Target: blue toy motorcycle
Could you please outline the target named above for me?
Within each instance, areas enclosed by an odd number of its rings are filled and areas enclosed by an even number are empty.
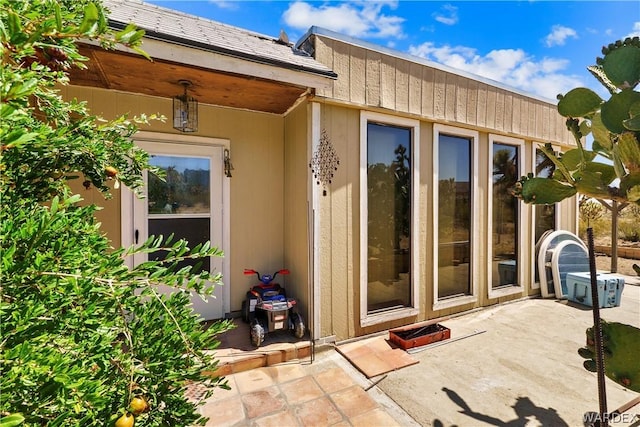
[[[302,317],[297,311],[295,298],[287,298],[285,289],[273,281],[278,274],[285,275],[290,273],[288,269],[280,269],[272,275],[261,275],[253,269],[244,269],[244,275],[257,275],[259,283],[251,287],[242,303],[242,317],[244,321],[250,324],[250,337],[252,345],[259,347],[264,340],[265,334],[278,330],[291,330],[296,338],[303,338],[305,331],[305,326]]]

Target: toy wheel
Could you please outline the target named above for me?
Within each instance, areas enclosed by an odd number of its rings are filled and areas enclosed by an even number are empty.
[[[262,325],[258,322],[256,321],[251,325],[250,334],[251,343],[256,347],[260,346],[264,340],[264,329]]]
[[[249,323],[249,305],[247,300],[246,299],[242,301],[242,307],[241,311],[242,319],[245,323]]]
[[[294,315],[293,313],[293,327],[294,325],[293,332],[295,337],[299,339],[303,337],[305,332],[305,327],[304,323],[300,314],[295,313]]]

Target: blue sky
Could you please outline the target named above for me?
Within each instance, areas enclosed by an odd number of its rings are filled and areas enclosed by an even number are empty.
[[[476,74],[521,90],[554,100],[559,93],[565,93],[576,87],[588,87],[606,96],[601,86],[585,68],[593,65],[603,46],[628,36],[640,36],[640,1],[463,1],[453,2],[431,1],[234,1],[230,0],[168,1],[153,0],[148,2],[274,37],[283,29],[294,43],[313,25],[321,27]]]

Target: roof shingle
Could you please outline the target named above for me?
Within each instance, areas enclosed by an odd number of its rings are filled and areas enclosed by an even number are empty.
[[[116,27],[123,27],[132,22],[138,27],[145,30],[146,36],[174,43],[211,51],[247,60],[336,78],[336,74],[330,69],[317,61],[307,53],[296,48],[291,44],[283,44],[275,38],[236,27],[143,2],[126,0],[105,0],[104,5],[109,11],[109,23]]]

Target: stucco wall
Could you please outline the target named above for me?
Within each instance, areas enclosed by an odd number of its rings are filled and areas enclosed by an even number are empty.
[[[308,195],[310,170],[308,166],[309,160],[309,106],[307,102],[302,102],[285,117],[284,177],[284,260],[283,267],[288,268],[291,273],[286,282],[288,295],[297,298],[299,312],[303,315],[304,321],[308,328],[312,325],[311,298],[312,294],[310,272],[310,250],[309,241],[310,225],[308,221]]]
[[[240,310],[241,303],[250,284],[255,280],[243,275],[243,268],[253,268],[264,274],[284,267],[284,117],[275,115],[223,108],[199,104],[199,128],[196,136],[229,139],[231,158],[234,167],[233,176],[230,180],[230,208],[224,213],[230,215],[230,271],[230,277],[223,278],[224,285],[231,287],[231,311]],[[62,94],[66,99],[76,98],[87,101],[92,112],[108,119],[127,113],[133,115],[158,113],[168,118],[165,123],[153,122],[150,127],[141,127],[140,130],[180,135],[172,127],[172,100],[106,90],[72,86],[60,88]],[[120,204],[118,191],[112,201],[102,202],[102,196],[80,188],[79,191],[86,199],[106,208],[97,215],[104,230],[115,246],[120,245]]]

